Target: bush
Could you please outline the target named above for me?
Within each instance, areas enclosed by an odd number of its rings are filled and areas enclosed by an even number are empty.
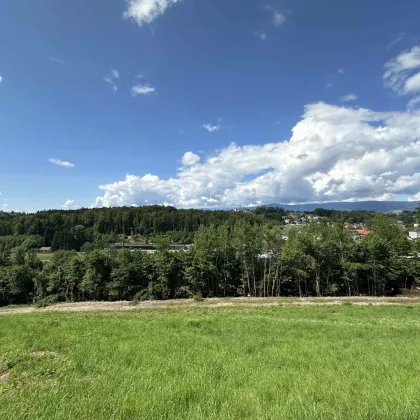
[[[43,308],[60,302],[59,296],[55,295],[50,295],[46,297],[37,301],[34,305],[38,308]]]
[[[152,297],[148,289],[145,289],[135,294],[132,300],[132,302],[134,305],[138,303],[143,301],[152,300]]]
[[[204,299],[202,295],[200,294],[195,294],[194,296],[193,294],[193,299],[198,302],[200,302],[204,301]]]

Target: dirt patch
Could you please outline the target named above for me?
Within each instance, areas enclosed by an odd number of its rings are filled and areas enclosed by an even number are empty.
[[[344,297],[340,298],[336,297],[327,298],[323,297],[317,298],[250,298],[243,297],[237,298],[218,298],[204,299],[201,303],[191,299],[170,300],[162,301],[149,301],[141,302],[135,305],[128,301],[110,302],[87,302],[65,303],[56,304],[43,308],[36,308],[35,306],[0,308],[0,315],[17,314],[24,314],[42,312],[85,312],[108,311],[124,311],[137,310],[145,308],[200,308],[223,307],[232,307],[236,306],[243,307],[300,306],[339,305],[350,302],[354,305],[359,305],[363,306],[368,305],[378,306],[387,305],[393,306],[420,305],[420,297],[394,297],[390,298],[382,297]]]
[[[7,372],[2,372],[4,373],[0,373],[0,383],[4,383],[7,382],[10,376],[11,375]]]
[[[31,353],[33,356],[40,357],[56,357],[57,355],[57,353],[50,351],[35,351]]]

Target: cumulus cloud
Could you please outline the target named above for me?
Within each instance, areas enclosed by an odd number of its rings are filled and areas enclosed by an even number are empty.
[[[347,102],[356,101],[358,99],[357,95],[353,94],[349,94],[347,95],[346,95],[340,98],[342,102]]]
[[[159,16],[164,14],[168,7],[173,5],[182,1],[183,0],[128,0],[127,3],[128,7],[124,14],[125,18],[134,20],[141,27],[144,23],[149,24]]]
[[[402,95],[412,94],[420,91],[420,45],[414,47],[410,50],[404,51],[396,57],[385,64],[385,71],[383,78],[386,86],[390,88],[399,94]]]
[[[131,90],[132,96],[145,95],[149,95],[155,92],[155,88],[152,86],[148,84],[143,84],[145,85],[139,84],[134,86],[133,86]]]
[[[293,127],[291,139],[282,142],[240,146],[233,144],[202,161],[187,152],[183,159],[184,164],[173,178],[162,179],[155,175],[147,174],[143,176],[129,175],[123,180],[100,186],[103,194],[96,199],[96,206],[142,205],[147,201],[151,204],[170,203],[180,207],[208,207],[245,206],[255,203],[269,203],[273,202],[288,203],[373,199],[403,195],[413,197],[420,191],[420,113],[396,112],[376,112],[368,109],[329,105],[321,102],[307,105],[301,120]]]
[[[1,75],[0,76],[0,83],[2,83],[3,79]]]
[[[65,203],[60,207],[65,210],[76,209],[80,207],[76,204],[75,200],[69,199],[65,201]]]
[[[55,165],[68,168],[72,168],[75,167],[75,164],[65,161],[63,161],[59,159],[54,158],[50,158],[49,161],[51,163]]]
[[[109,75],[104,78],[104,81],[109,84],[110,84],[114,92],[117,92],[118,90],[117,80],[120,79],[120,75],[118,71],[114,69],[112,69]]]
[[[219,125],[203,124],[203,126],[202,127],[207,130],[207,131],[211,133],[217,131],[219,131],[221,127],[219,123]]]
[[[200,156],[197,155],[191,152],[186,152],[183,157],[182,160],[182,164],[185,166],[191,166],[197,164],[200,160]]]

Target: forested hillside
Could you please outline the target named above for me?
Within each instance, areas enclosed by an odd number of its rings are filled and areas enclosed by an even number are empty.
[[[138,236],[141,240],[146,241],[164,234],[170,238],[172,242],[191,243],[195,233],[200,226],[213,226],[217,227],[225,223],[232,227],[238,220],[244,220],[252,224],[260,225],[268,221],[275,223],[281,223],[284,213],[282,209],[261,208],[253,212],[216,211],[194,210],[178,210],[172,207],[154,206],[141,207],[86,209],[67,211],[46,211],[30,214],[24,214],[0,212],[0,237],[9,237],[13,247],[19,241],[24,242],[29,240],[34,246],[26,243],[26,248],[34,247],[51,246],[53,250],[79,250],[86,243],[91,243],[98,249],[106,247],[109,243],[118,240],[119,235],[130,236]]]

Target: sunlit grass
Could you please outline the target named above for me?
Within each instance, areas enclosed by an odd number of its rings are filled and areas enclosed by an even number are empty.
[[[0,316],[0,419],[109,419],[314,419],[420,419],[420,307],[409,307],[339,305],[312,307],[271,307],[261,308],[185,307],[144,309],[131,312],[65,313],[44,313]]]

